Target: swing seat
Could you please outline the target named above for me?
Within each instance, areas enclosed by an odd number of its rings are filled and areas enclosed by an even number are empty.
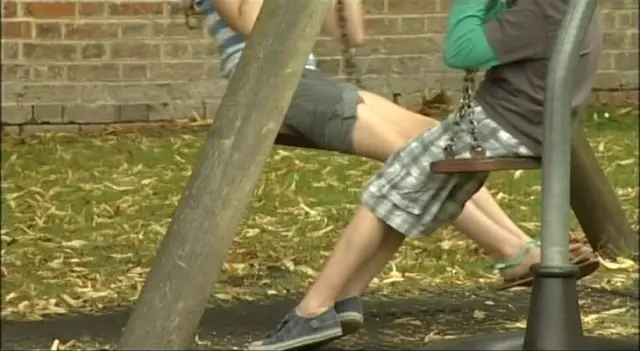
[[[312,142],[306,138],[300,133],[294,129],[288,126],[283,124],[280,129],[276,138],[274,144],[283,146],[287,146],[301,148],[314,149],[318,149],[317,145]]]
[[[433,173],[445,174],[475,172],[491,172],[513,170],[529,170],[540,169],[542,160],[538,157],[521,157],[499,158],[479,158],[457,159],[435,161],[430,164],[430,168]]]

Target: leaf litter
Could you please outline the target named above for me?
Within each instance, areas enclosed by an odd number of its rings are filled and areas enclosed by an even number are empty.
[[[50,314],[64,314],[73,311],[97,312],[108,306],[131,304],[139,293],[159,243],[167,228],[203,140],[202,129],[179,135],[172,130],[165,133],[107,133],[91,138],[47,135],[24,138],[3,137],[2,220],[2,318],[36,320]],[[262,175],[249,210],[235,239],[210,300],[214,304],[237,300],[254,300],[302,291],[313,280],[356,207],[360,190],[381,164],[355,157],[287,148],[275,147]],[[389,266],[373,283],[372,294],[418,295],[424,287],[463,289],[497,283],[499,277],[488,269],[487,259],[478,247],[448,227],[433,236],[407,243]],[[638,160],[637,138],[628,138],[628,128],[617,131],[591,131],[591,142],[635,229],[638,221],[638,170],[630,160]],[[539,230],[539,171],[527,172],[508,172],[491,175],[488,185],[505,210],[534,237]],[[637,326],[637,307],[591,306],[584,328],[624,334]],[[609,290],[628,289],[633,283],[629,277],[637,271],[637,261],[623,258],[614,261],[602,261],[602,269],[586,282]],[[572,229],[574,237],[581,237],[580,227],[573,218]],[[477,309],[473,318],[483,320],[485,312]],[[71,347],[57,342],[56,349]],[[424,338],[438,339],[436,334]]]

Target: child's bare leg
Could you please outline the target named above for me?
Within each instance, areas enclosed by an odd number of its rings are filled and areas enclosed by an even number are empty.
[[[510,234],[518,238],[522,241],[527,241],[531,239],[525,232],[520,229],[502,209],[491,194],[486,187],[482,187],[472,198],[470,201],[481,211],[495,223],[504,229]]]
[[[400,137],[390,138],[389,142],[395,141],[395,145],[384,148],[385,154],[379,155],[382,162],[392,155],[385,152],[397,150],[411,140],[437,125],[438,121],[403,108],[376,94],[364,91],[359,92],[369,110],[375,111],[375,115],[366,116],[374,123],[381,126],[380,130],[388,135],[391,131]],[[483,187],[467,202],[467,207],[475,206],[498,225],[505,229],[509,234],[520,238],[523,243],[532,239],[518,227],[504,212],[487,189]],[[355,145],[366,145],[371,138],[367,132],[361,132],[362,137],[356,141]]]
[[[298,306],[298,314],[305,316],[317,315],[333,305],[339,298],[340,293],[350,280],[358,274],[358,270],[378,251],[386,236],[401,236],[397,232],[393,231],[376,217],[365,207],[359,207],[351,221],[346,228],[318,278]]]
[[[468,236],[487,252],[494,261],[508,260],[518,253],[531,238],[518,227],[503,211],[486,188],[482,187],[466,204],[461,214],[453,223],[458,230]],[[356,148],[366,146],[372,139],[371,131],[375,129],[377,133],[397,136],[389,139],[379,138],[372,138],[396,144],[384,147],[384,143],[374,143],[378,150],[384,150],[378,157],[388,159],[387,151],[392,153],[414,138],[437,125],[437,121],[405,109],[375,94],[361,91],[360,94],[365,102],[358,110],[358,120],[356,124],[356,131],[360,130],[360,138],[356,138]],[[340,299],[362,295],[369,284],[393,256],[405,237],[389,235],[383,239],[379,250],[361,268],[348,283],[340,294]],[[539,251],[534,249],[524,257],[520,266],[510,270],[501,272],[503,277],[508,279],[523,274],[531,264],[539,261]],[[372,125],[364,129],[362,125]]]
[[[354,145],[359,155],[384,161],[413,138],[436,126],[438,122],[432,119],[412,112],[394,104],[383,98],[369,92],[360,92],[365,103],[357,106],[357,118],[354,128]],[[466,205],[462,214],[454,223],[459,230],[475,241],[496,261],[506,260],[515,254],[531,239],[518,228],[499,207],[487,189],[483,187]],[[380,250],[365,263],[340,294],[340,299],[361,295],[369,284],[401,245],[404,236],[395,236],[389,235],[380,245]],[[505,278],[522,273],[520,269],[502,274]],[[504,228],[496,223],[492,222],[494,218],[509,229]],[[528,261],[523,263],[523,267],[528,267]],[[372,217],[371,220],[378,220]]]
[[[442,155],[442,141],[448,138],[446,125],[441,125],[409,143],[387,161],[383,170],[374,177],[363,192],[363,203],[348,226],[319,277],[294,311],[286,315],[284,320],[266,339],[252,343],[250,350],[263,350],[288,349],[327,342],[346,335],[339,310],[346,306],[346,301],[337,302],[363,269],[369,278],[377,274],[391,257],[401,242],[402,238],[388,239],[403,234],[410,237],[431,233],[444,222],[457,217],[470,197],[486,179],[486,173],[443,175],[429,172],[428,164]],[[494,123],[490,122],[481,110],[474,109],[486,139],[482,142],[490,157],[519,154],[526,151],[519,146]],[[495,225],[498,231],[502,229],[486,217],[484,225]],[[354,314],[362,315],[361,311],[353,310]],[[465,221],[464,214],[459,220]],[[472,231],[478,228],[465,228]]]
[[[495,223],[489,217],[485,215],[472,203],[468,202],[462,213],[454,223],[455,228],[464,233],[481,247],[496,261],[501,261],[510,259],[521,249],[526,241],[519,238]],[[362,295],[370,283],[391,259],[406,238],[402,235],[386,235],[382,241],[378,250],[353,276],[340,294],[338,300]],[[538,262],[539,256],[535,250],[528,255],[524,257],[521,265],[508,271],[503,272],[502,276],[507,279],[525,274],[531,264]],[[378,220],[372,216],[371,221]]]
[[[340,293],[337,300],[338,301],[353,297],[359,297],[363,295],[373,279],[383,270],[386,265],[394,256],[404,241],[405,236],[398,233],[390,229],[390,233],[383,238],[378,249],[361,267],[346,284]],[[371,215],[373,220],[380,221]]]

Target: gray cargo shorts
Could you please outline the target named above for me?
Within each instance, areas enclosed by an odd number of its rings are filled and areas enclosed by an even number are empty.
[[[430,163],[445,158],[444,150],[452,134],[456,136],[455,149],[458,158],[470,158],[469,151],[472,141],[467,131],[460,131],[454,125],[454,114],[441,123],[411,141],[387,160],[383,169],[373,177],[364,190],[362,197],[363,204],[377,217],[391,227],[409,237],[414,237],[431,233],[444,223],[456,219],[460,214],[465,204],[480,188],[484,183],[489,173],[475,173],[437,174],[430,171]],[[516,138],[488,117],[480,106],[475,106],[473,112],[477,127],[477,136],[488,157],[508,157],[533,156],[532,152]]]
[[[346,83],[337,83],[326,78],[321,71],[310,69],[305,69],[285,116],[284,124],[296,130],[319,147],[328,150],[347,153],[354,153],[353,138],[353,130],[356,118],[357,106],[364,101],[359,95],[357,86]]]

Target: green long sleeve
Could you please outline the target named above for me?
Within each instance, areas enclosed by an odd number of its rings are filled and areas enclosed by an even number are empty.
[[[504,11],[504,1],[497,1],[495,7],[487,9],[487,1],[483,0],[454,0],[452,5],[445,36],[443,55],[443,62],[449,67],[456,69],[486,69],[498,64],[499,62],[484,33],[484,23],[490,18],[494,18]]]

